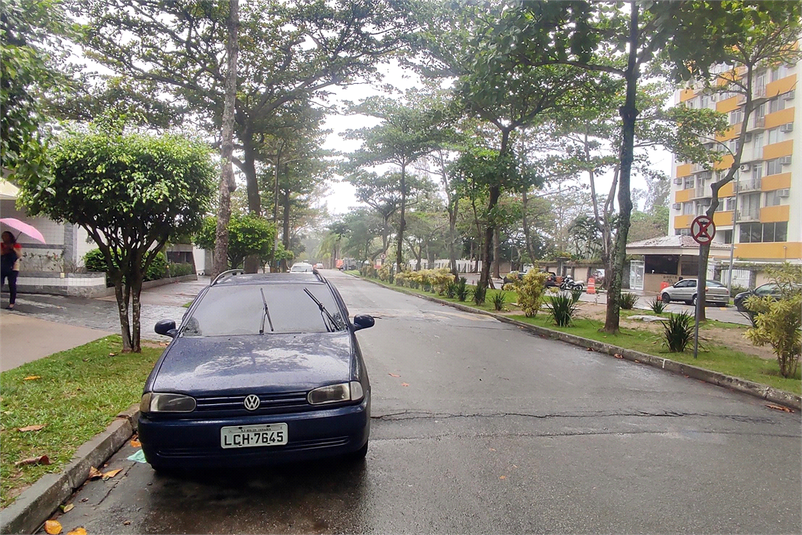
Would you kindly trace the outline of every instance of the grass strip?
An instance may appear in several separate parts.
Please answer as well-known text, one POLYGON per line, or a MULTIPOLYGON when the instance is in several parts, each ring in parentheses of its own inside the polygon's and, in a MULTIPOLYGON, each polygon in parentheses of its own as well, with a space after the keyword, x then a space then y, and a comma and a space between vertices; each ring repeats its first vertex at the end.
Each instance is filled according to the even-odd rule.
MULTIPOLYGON (((706 343, 700 347, 698 358, 694 359, 692 352, 678 353, 668 352, 663 345, 662 338, 651 331, 644 329, 621 328, 618 336, 599 332, 604 322, 587 319, 575 319, 571 326, 560 328, 555 325, 548 313, 544 309, 534 318, 528 318, 523 315, 512 315, 511 318, 538 326, 560 331, 630 349, 748 380, 797 394, 802 394, 802 370, 798 372, 796 378, 785 378, 780 375, 776 360, 770 360, 747 354, 721 345, 706 343)), ((458 303, 486 311, 495 312, 491 300, 491 293, 499 290, 489 290, 485 304, 477 307, 470 299, 462 302, 418 289, 397 286, 377 279, 367 278, 371 281, 401 292, 435 297, 444 301, 458 303)), ((715 327, 744 331, 746 326, 710 320, 699 326, 701 331, 715 327)), ((622 317, 647 314, 654 315, 651 311, 639 310, 621 310, 622 317)), ((506 309, 518 310, 508 303, 517 301, 517 293, 508 290, 506 309)), ((668 317, 668 312, 658 316, 668 317)), ((355 275, 365 279, 357 271, 355 275)))
POLYGON ((118 414, 139 400, 145 380, 163 349, 159 347, 142 347, 142 353, 121 353, 122 343, 120 335, 114 335, 28 363, 0 374, 2 393, 0 400, 0 439, 3 447, 0 451, 1 507, 5 507, 14 501, 21 491, 47 473, 59 473, 71 460, 78 447, 105 429, 118 414), (14 466, 17 461, 47 454, 51 464, 14 466), (22 432, 19 428, 44 425, 41 430, 22 432))

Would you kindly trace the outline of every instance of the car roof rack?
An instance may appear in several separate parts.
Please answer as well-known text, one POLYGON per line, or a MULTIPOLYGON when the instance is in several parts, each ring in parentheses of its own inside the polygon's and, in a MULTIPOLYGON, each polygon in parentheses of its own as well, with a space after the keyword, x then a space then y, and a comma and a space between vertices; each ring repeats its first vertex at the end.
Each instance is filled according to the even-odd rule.
POLYGON ((215 279, 211 281, 210 286, 213 286, 224 280, 236 275, 240 275, 245 273, 245 269, 237 268, 235 269, 231 269, 220 273, 215 279))

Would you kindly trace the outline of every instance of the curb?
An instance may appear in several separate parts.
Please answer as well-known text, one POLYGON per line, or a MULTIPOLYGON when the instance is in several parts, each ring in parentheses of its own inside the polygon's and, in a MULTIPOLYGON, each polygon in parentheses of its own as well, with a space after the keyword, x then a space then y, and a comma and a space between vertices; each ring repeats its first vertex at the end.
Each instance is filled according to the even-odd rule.
POLYGON ((139 414, 138 404, 117 415, 115 419, 106 429, 78 448, 70 463, 59 474, 46 474, 20 495, 13 503, 3 510, 0 522, 0 533, 35 533, 59 506, 65 500, 86 481, 91 467, 98 467, 112 456, 134 434, 139 414))
POLYGON ((618 355, 624 359, 637 363, 644 364, 679 374, 785 406, 802 411, 802 396, 755 382, 667 359, 589 339, 567 333, 533 325, 510 318, 506 316, 460 304, 442 300, 435 297, 409 292, 402 288, 390 288, 378 282, 362 277, 357 277, 378 286, 436 303, 453 307, 462 311, 489 316, 502 322, 514 325, 538 335, 558 340, 613 356, 618 355))

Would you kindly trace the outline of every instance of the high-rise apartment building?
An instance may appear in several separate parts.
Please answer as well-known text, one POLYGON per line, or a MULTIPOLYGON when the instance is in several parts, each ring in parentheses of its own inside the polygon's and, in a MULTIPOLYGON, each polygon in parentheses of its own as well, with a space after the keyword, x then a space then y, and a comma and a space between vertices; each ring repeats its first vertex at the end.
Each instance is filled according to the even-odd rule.
MULTIPOLYGON (((794 104, 799 100, 797 84, 801 68, 799 63, 793 67, 781 66, 758 71, 754 77, 753 98, 760 104, 750 116, 740 168, 734 180, 719 191, 720 205, 714 217, 717 233, 714 241, 720 244, 734 244, 734 259, 742 261, 767 262, 802 262, 802 125, 799 108, 794 104)), ((706 212, 711 202, 711 183, 731 166, 733 159, 728 153, 711 171, 705 171, 701 166, 675 161, 672 181, 669 235, 689 235, 692 219, 706 212)), ((734 94, 706 92, 702 90, 686 89, 678 92, 677 101, 696 108, 711 108, 729 115, 730 126, 726 133, 715 138, 735 152, 742 123, 745 97, 734 94)))

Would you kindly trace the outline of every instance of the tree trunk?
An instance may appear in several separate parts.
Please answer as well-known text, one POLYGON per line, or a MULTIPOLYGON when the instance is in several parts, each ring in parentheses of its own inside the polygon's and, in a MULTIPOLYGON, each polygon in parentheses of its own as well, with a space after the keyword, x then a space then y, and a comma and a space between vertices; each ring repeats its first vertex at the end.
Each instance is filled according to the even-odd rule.
MULTIPOLYGON (((282 231, 282 241, 286 251, 290 251, 290 194, 289 190, 284 190, 282 193, 283 212, 282 231)), ((286 259, 281 259, 281 271, 288 271, 288 268, 286 259)))
POLYGON ((522 221, 526 251, 529 257, 529 261, 533 263, 535 262, 535 256, 531 238, 527 214, 528 204, 528 197, 527 192, 525 189, 522 194, 522 221))
POLYGON ((396 268, 398 273, 403 272, 403 238, 406 225, 405 217, 406 199, 406 172, 405 174, 406 164, 401 164, 401 180, 400 184, 401 188, 400 217, 397 240, 396 263, 396 268))
MULTIPOLYGON (((490 269, 493 258, 493 253, 492 249, 494 232, 496 228, 496 223, 494 220, 494 210, 500 198, 501 190, 499 185, 489 187, 488 218, 487 227, 485 231, 482 256, 482 270, 479 283, 487 287, 493 287, 490 277, 490 269)), ((499 156, 502 157, 506 155, 508 150, 510 130, 503 128, 499 156)))
POLYGON ((622 144, 620 156, 621 169, 618 196, 619 208, 618 225, 613 255, 612 275, 608 292, 605 324, 602 331, 613 334, 619 332, 620 320, 620 297, 623 275, 623 269, 626 253, 626 245, 632 207, 630 188, 631 167, 633 162, 635 121, 638 114, 636 106, 636 94, 638 74, 636 59, 638 46, 638 6, 635 0, 631 0, 630 34, 628 39, 629 56, 626 74, 626 98, 624 106, 620 110, 622 121, 622 144))
POLYGON ((459 273, 457 264, 456 247, 457 234, 456 233, 456 224, 458 209, 458 199, 453 202, 453 204, 448 211, 449 215, 449 256, 451 271, 457 281, 459 277, 459 273))
MULTIPOLYGON (((238 0, 229 0, 229 8, 227 50, 228 61, 225 85, 225 93, 224 108, 222 120, 222 139, 221 150, 222 170, 219 188, 219 200, 217 216, 215 248, 213 258, 212 279, 228 268, 228 258, 229 236, 228 228, 231 214, 230 198, 236 187, 232 168, 233 138, 236 92, 238 45, 238 0)), ((138 302, 138 294, 134 297, 138 302)))
POLYGON ((132 314, 132 352, 141 353, 141 304, 140 297, 142 288, 143 278, 142 268, 136 270, 131 284, 132 314))
POLYGON ((500 278, 500 232, 497 226, 494 230, 493 239, 494 256, 493 273, 494 278, 500 278))
POLYGON ((133 348, 132 337, 128 312, 128 298, 129 292, 124 289, 122 272, 111 273, 114 284, 116 301, 118 309, 118 313, 120 321, 122 342, 123 343, 122 352, 132 352, 133 348))

